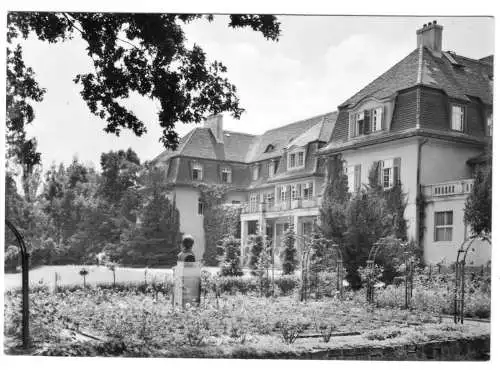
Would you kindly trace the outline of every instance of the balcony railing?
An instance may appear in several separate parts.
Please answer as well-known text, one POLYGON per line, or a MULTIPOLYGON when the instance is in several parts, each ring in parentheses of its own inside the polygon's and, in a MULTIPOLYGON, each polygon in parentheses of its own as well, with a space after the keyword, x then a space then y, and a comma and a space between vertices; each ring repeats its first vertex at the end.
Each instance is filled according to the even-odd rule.
POLYGON ((473 179, 463 179, 465 180, 460 180, 441 183, 429 185, 424 186, 424 195, 430 197, 436 198, 457 195, 463 195, 471 193, 474 181, 473 179))
POLYGON ((297 209, 313 208, 321 206, 321 197, 315 197, 307 199, 288 199, 283 201, 271 202, 249 202, 242 205, 242 213, 253 213, 272 212, 276 212, 297 209))

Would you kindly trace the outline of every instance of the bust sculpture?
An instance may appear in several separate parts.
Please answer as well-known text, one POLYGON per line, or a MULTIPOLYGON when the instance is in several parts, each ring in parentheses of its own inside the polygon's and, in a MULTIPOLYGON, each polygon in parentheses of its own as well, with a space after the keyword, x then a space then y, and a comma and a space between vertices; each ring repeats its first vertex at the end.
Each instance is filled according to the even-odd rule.
POLYGON ((181 253, 178 254, 178 261, 185 262, 195 262, 195 256, 192 250, 192 248, 194 244, 194 238, 190 235, 186 235, 182 240, 182 249, 181 253))

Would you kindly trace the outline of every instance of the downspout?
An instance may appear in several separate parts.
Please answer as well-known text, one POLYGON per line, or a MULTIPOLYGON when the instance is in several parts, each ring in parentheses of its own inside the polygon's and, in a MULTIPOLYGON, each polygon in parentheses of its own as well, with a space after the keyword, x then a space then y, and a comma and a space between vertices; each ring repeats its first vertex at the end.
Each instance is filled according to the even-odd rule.
POLYGON ((417 198, 416 206, 417 211, 416 216, 416 227, 418 240, 418 244, 419 250, 423 252, 421 244, 422 244, 422 241, 420 233, 421 229, 421 220, 420 216, 422 211, 421 208, 424 207, 421 203, 422 194, 421 175, 422 151, 423 145, 427 143, 428 139, 419 140, 417 154, 417 193, 418 191, 417 198))

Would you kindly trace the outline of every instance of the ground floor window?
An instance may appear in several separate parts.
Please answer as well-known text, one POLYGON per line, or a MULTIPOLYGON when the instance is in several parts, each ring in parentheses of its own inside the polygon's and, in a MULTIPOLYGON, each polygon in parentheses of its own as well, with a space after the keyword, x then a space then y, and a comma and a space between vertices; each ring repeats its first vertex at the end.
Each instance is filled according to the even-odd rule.
POLYGON ((203 201, 200 199, 198 199, 198 215, 203 215, 204 207, 203 201))
POLYGON ((452 241, 453 225, 453 211, 442 211, 438 212, 435 212, 434 216, 435 232, 435 241, 452 241))

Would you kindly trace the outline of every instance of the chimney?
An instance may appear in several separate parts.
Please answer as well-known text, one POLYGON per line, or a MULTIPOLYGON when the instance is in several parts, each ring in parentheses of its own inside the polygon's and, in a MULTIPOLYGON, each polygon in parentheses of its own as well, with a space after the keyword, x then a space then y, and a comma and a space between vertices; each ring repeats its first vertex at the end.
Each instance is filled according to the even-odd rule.
POLYGON ((209 128, 212 132, 215 138, 217 143, 224 143, 223 122, 223 118, 222 114, 216 114, 210 116, 206 118, 204 125, 204 127, 209 128))
POLYGON ((417 47, 420 47, 422 45, 428 48, 432 53, 440 55, 442 50, 442 37, 443 27, 434 20, 431 24, 431 22, 424 24, 422 28, 416 31, 417 37, 417 47))

